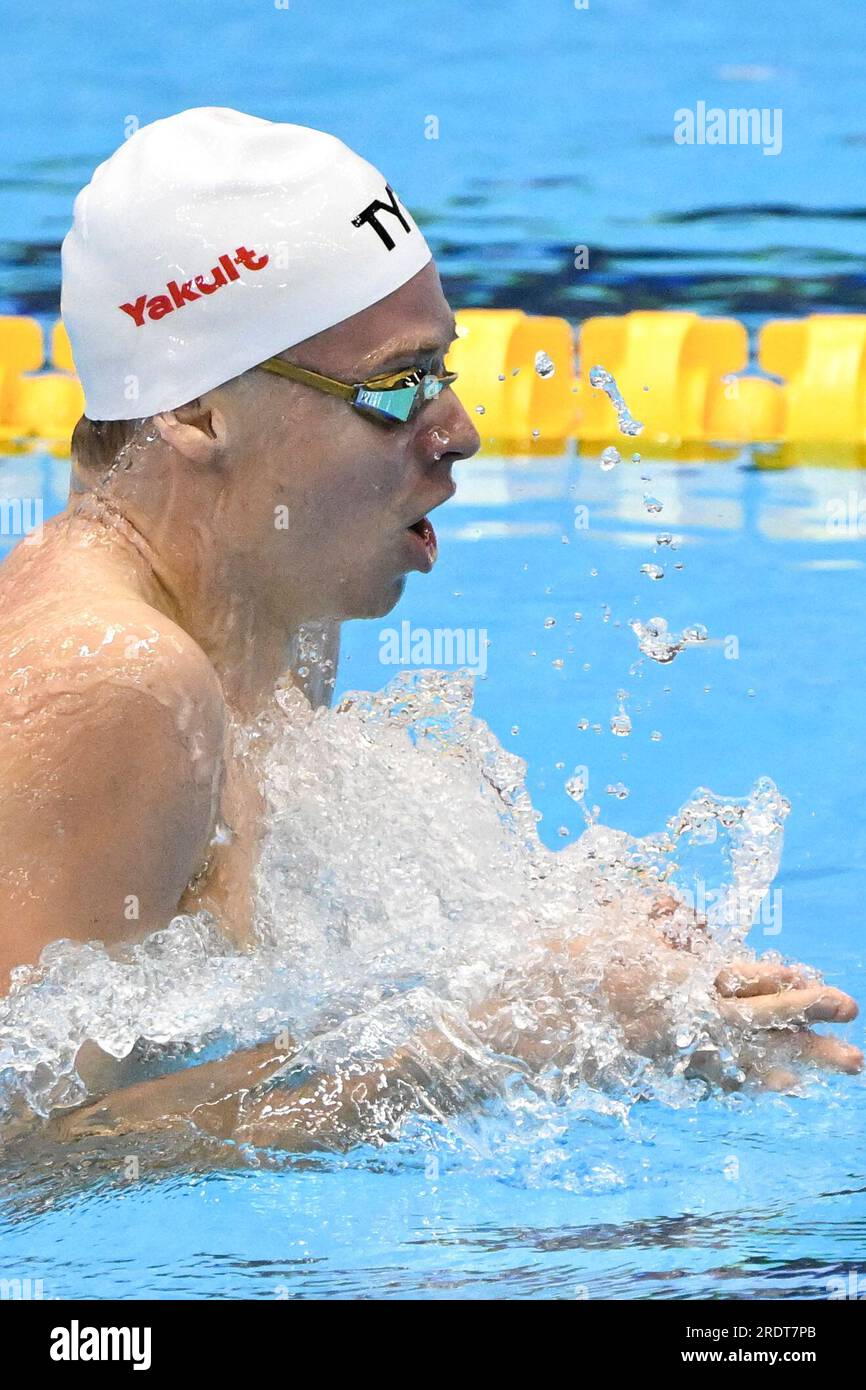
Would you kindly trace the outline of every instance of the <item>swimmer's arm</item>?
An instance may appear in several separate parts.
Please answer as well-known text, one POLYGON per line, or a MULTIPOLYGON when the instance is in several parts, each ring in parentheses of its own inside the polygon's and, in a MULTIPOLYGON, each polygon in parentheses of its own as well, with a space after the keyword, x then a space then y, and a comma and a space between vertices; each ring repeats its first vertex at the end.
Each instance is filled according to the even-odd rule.
POLYGON ((292 1042, 283 1037, 277 1042, 270 1042, 164 1076, 132 1084, 67 1113, 55 1114, 49 1128, 61 1140, 90 1135, 144 1132, 187 1126, 191 1122, 204 1132, 224 1139, 233 1138, 243 1100, 287 1065, 295 1049, 292 1042))
MULTIPOLYGON (((469 1045, 438 1028, 423 1032, 383 1062, 360 1066, 348 1064, 337 1073, 303 1077, 295 1084, 265 1086, 261 1095, 250 1094, 240 1106, 232 1138, 254 1146, 299 1152, 348 1149, 356 1144, 390 1137, 408 1113, 422 1109, 438 1116, 483 1101, 495 1091, 498 1077, 522 1068, 529 1074, 555 1059, 558 1049, 556 1034, 563 1017, 555 999, 548 998, 545 1024, 532 1034, 521 1031, 508 1000, 482 1006, 470 1013, 469 1045), (490 1068, 490 1055, 499 1056, 501 1066, 490 1068)), ((735 961, 717 980, 720 1016, 742 1030, 741 1068, 756 1085, 775 1090, 789 1090, 799 1079, 791 1067, 805 1062, 827 1070, 855 1073, 863 1068, 860 1050, 833 1037, 817 1035, 806 1025, 814 1021, 844 1023, 856 1017, 857 1005, 846 993, 827 985, 807 985, 796 970, 773 963, 735 961)), ((665 1050, 665 1040, 654 1024, 653 1011, 646 1008, 645 982, 625 968, 619 980, 614 977, 606 994, 634 1048, 650 1056, 665 1050)), ((717 1053, 695 1054, 689 1074, 719 1082, 717 1053)))
MULTIPOLYGON (((529 1073, 548 1062, 557 1029, 529 1035, 516 1025, 509 1001, 499 1000, 473 1009, 463 1039, 436 1027, 419 1033, 390 1056, 370 1064, 349 1064, 334 1072, 300 1076, 291 1068, 293 1046, 270 1044, 119 1091, 52 1122, 59 1139, 195 1126, 208 1134, 242 1143, 296 1152, 339 1150, 392 1133, 406 1115, 422 1106, 436 1113, 481 1101, 494 1090, 496 1079, 484 1062, 493 1054, 501 1059, 500 1075, 524 1067, 529 1073)), ((765 1086, 784 1090, 797 1080, 789 1064, 806 1061, 828 1070, 859 1072, 863 1060, 859 1050, 837 1039, 815 1035, 807 1025, 816 1021, 845 1023, 857 1015, 856 1004, 846 993, 822 984, 808 984, 796 969, 772 962, 733 962, 717 981, 720 1014, 743 1029, 745 1048, 761 1038, 753 1076, 765 1086)), ((642 1030, 651 1025, 639 987, 625 966, 620 979, 613 978, 610 988, 621 991, 613 1007, 642 1030)), ((646 1035, 633 1043, 652 1050, 658 1040, 646 1035)), ((711 1058, 706 1073, 713 1080, 711 1058)))
MULTIPOLYGON (((429 1089, 428 1067, 451 1068, 460 1067, 467 1086, 477 1071, 463 1049, 437 1028, 418 1034, 387 1059, 330 1075, 322 1072, 299 1083, 290 1063, 298 1048, 285 1036, 210 1062, 125 1087, 67 1113, 55 1113, 47 1128, 61 1142, 79 1138, 194 1127, 215 1137, 300 1152, 321 1148, 347 1148, 361 1141, 370 1127, 369 1108, 359 1102, 359 1086, 376 1102, 379 1112, 386 1104, 394 1124, 418 1103, 422 1074, 429 1089)), ((486 1045, 505 1044, 504 1031, 494 1038, 494 1026, 503 1006, 499 1003, 475 1009, 470 1020, 487 1032, 486 1045)), ((534 1046, 525 1042, 522 1059, 529 1062, 534 1046)), ((520 1047, 511 1054, 519 1061, 520 1047)))

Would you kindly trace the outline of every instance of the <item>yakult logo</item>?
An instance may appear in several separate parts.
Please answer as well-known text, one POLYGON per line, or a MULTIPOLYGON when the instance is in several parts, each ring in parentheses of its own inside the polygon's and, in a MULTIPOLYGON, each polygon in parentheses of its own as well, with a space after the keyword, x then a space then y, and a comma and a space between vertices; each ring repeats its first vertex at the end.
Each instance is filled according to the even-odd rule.
POLYGON ((211 268, 209 275, 201 274, 179 284, 174 279, 165 285, 166 294, 161 292, 151 297, 143 294, 132 303, 125 303, 117 306, 133 319, 137 327, 145 326, 145 315, 153 320, 157 320, 195 300, 211 295, 231 281, 241 279, 236 266, 242 266, 249 270, 258 271, 268 264, 269 258, 267 254, 260 256, 254 251, 242 246, 237 249, 233 258, 228 252, 219 256, 217 265, 211 268))

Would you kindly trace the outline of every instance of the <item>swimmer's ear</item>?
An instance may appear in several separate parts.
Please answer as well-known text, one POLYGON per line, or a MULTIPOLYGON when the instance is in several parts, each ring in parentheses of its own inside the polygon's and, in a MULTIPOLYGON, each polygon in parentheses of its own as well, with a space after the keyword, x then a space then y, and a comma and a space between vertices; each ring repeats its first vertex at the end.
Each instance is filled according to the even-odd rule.
POLYGON ((195 399, 176 409, 154 416, 153 423, 163 441, 192 462, 211 465, 224 449, 227 439, 227 426, 226 417, 217 404, 200 399, 195 399))

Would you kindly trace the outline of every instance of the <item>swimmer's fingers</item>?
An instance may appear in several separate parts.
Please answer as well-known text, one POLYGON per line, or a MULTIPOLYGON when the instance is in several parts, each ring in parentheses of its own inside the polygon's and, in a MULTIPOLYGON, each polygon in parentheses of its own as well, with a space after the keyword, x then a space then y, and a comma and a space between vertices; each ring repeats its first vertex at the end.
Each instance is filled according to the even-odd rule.
POLYGON ((821 1070, 855 1074, 862 1070, 864 1061, 861 1049, 829 1036, 816 1034, 807 1029, 792 1031, 769 1032, 762 1036, 760 1047, 747 1047, 740 1052, 739 1060, 749 1079, 755 1080, 764 1088, 770 1090, 790 1090, 800 1078, 791 1070, 792 1066, 812 1066, 821 1070))
POLYGON ((821 984, 807 988, 794 988, 767 995, 729 999, 723 998, 719 1001, 719 1012, 726 1021, 747 1029, 783 1027, 813 1022, 848 1023, 857 1016, 858 1008, 853 998, 833 987, 821 984))
POLYGON ((808 988, 812 982, 801 967, 784 965, 772 962, 760 961, 735 960, 719 974, 715 982, 716 991, 726 998, 739 997, 743 998, 756 996, 777 994, 785 990, 808 988))
POLYGON ((782 1044, 783 1053, 787 1045, 794 1060, 823 1069, 851 1074, 859 1073, 863 1069, 864 1059, 862 1051, 857 1047, 830 1036, 816 1034, 808 1030, 804 1030, 782 1044))
MULTIPOLYGON (((821 1070, 855 1074, 863 1070, 864 1058, 860 1049, 830 1036, 815 1034, 810 1029, 780 1030, 762 1032, 759 1042, 743 1045, 738 1051, 738 1061, 747 1082, 771 1091, 791 1091, 803 1079, 792 1067, 812 1066, 821 1070)), ((696 1052, 690 1060, 687 1074, 730 1089, 732 1084, 725 1075, 718 1050, 706 1049, 696 1052)))

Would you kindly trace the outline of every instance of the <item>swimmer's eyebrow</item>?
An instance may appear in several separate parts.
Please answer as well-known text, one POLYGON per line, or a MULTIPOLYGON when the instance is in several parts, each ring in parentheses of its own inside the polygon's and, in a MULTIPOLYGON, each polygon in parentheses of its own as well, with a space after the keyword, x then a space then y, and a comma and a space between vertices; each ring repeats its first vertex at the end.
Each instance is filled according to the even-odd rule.
POLYGON ((425 357, 440 355, 444 356, 457 334, 456 320, 451 320, 448 337, 420 341, 416 338, 408 336, 390 342, 377 354, 373 354, 364 361, 363 368, 365 375, 386 372, 392 368, 399 369, 425 357))

